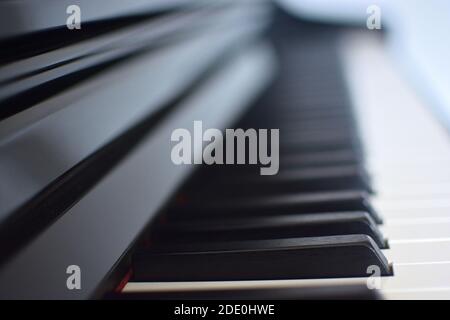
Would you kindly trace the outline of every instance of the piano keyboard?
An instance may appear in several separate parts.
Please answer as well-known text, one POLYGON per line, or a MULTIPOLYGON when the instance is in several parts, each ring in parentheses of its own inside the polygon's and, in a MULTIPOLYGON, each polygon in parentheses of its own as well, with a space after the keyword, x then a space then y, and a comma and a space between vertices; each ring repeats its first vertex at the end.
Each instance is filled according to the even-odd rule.
POLYGON ((275 176, 257 176, 257 171, 248 166, 225 168, 202 168, 184 187, 147 235, 146 240, 132 256, 131 278, 118 296, 122 298, 187 299, 243 298, 247 299, 354 298, 415 299, 450 299, 450 286, 446 272, 450 266, 449 169, 450 151, 447 133, 402 78, 378 37, 364 32, 344 32, 333 38, 320 29, 305 35, 292 36, 278 44, 281 65, 278 77, 273 85, 244 118, 238 127, 280 128, 280 173, 275 176), (369 288, 370 265, 378 267, 381 273, 379 288, 369 288), (351 100, 347 96, 344 78, 348 86, 351 100))
POLYGON ((59 15, 71 1, 61 0, 47 8, 28 0, 0 2, 0 26, 14 24, 14 29, 0 28, 0 236, 0 299, 86 299, 95 298, 136 299, 450 299, 450 203, 449 134, 407 83, 377 32, 302 22, 276 8, 271 26, 271 5, 264 1, 112 0, 106 9, 98 10, 99 0, 80 0, 84 18, 82 31, 68 31, 59 15), (170 136, 174 129, 191 127, 199 119, 205 128, 280 129, 280 166, 278 175, 261 176, 259 165, 177 166, 170 161, 170 136), (68 288, 68 266, 78 265, 82 273, 81 288, 68 288), (18 14, 29 21, 15 21, 18 14))

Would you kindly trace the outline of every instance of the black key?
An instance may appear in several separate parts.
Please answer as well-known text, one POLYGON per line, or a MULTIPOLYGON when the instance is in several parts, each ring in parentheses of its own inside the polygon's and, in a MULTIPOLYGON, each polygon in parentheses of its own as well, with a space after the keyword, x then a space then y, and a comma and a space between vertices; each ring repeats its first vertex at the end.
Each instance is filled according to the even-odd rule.
MULTIPOLYGON (((202 244, 195 246, 186 245, 179 251, 162 251, 156 252, 140 251, 135 254, 133 263, 134 281, 216 281, 229 280, 296 279, 353 277, 362 277, 367 276, 367 267, 374 265, 378 266, 382 275, 388 275, 392 273, 388 262, 372 239, 364 235, 343 236, 308 238, 296 238, 292 239, 233 242, 227 242, 213 246, 209 244, 202 244)), ((172 250, 170 246, 164 249, 172 250)))
POLYGON ((297 134, 298 136, 305 135, 320 135, 326 136, 333 135, 337 133, 342 134, 354 134, 355 127, 354 122, 347 118, 340 119, 335 117, 333 118, 330 117, 330 119, 324 120, 320 119, 310 120, 303 118, 302 120, 290 119, 290 121, 286 120, 282 122, 280 121, 270 124, 273 126, 277 125, 280 129, 282 140, 290 136, 290 135, 297 134))
POLYGON ((285 168, 293 167, 291 168, 308 167, 326 166, 335 165, 352 165, 364 163, 364 159, 359 155, 354 153, 351 149, 343 150, 331 151, 313 152, 307 153, 287 154, 280 156, 280 168, 285 168))
POLYGON ((338 142, 351 141, 353 137, 353 133, 348 130, 343 129, 327 130, 322 130, 298 130, 290 132, 281 132, 280 143, 287 146, 291 145, 304 144, 309 144, 331 142, 338 142))
MULTIPOLYGON (((351 166, 360 167, 363 172, 364 158, 349 149, 348 150, 328 151, 304 153, 284 154, 280 156, 280 171, 276 176, 280 175, 286 170, 297 170, 303 169, 308 170, 316 168, 325 167, 325 168, 351 166)), ((240 165, 238 166, 205 166, 200 170, 196 174, 190 182, 191 190, 205 187, 205 181, 215 181, 230 177, 237 177, 241 180, 243 175, 247 175, 260 176, 259 166, 251 165, 240 165)))
POLYGON ((378 229, 376 224, 368 213, 364 212, 348 212, 346 213, 334 213, 295 215, 268 217, 264 217, 257 219, 228 219, 212 221, 205 221, 201 220, 196 222, 176 222, 159 225, 156 230, 155 240, 159 241, 175 243, 185 242, 234 241, 290 238, 303 237, 312 237, 342 235, 362 234, 370 236, 377 244, 381 248, 386 248, 386 242, 378 229))
POLYGON ((192 193, 198 193, 202 197, 209 193, 218 197, 224 197, 224 195, 237 196, 246 196, 266 194, 274 194, 296 192, 307 192, 337 190, 357 190, 366 191, 372 193, 370 178, 365 170, 360 166, 356 165, 342 166, 292 169, 281 169, 277 175, 271 176, 261 176, 253 171, 246 175, 222 175, 218 178, 214 189, 203 186, 198 186, 197 190, 192 193))
POLYGON ((370 204, 367 192, 353 191, 340 191, 338 192, 322 192, 302 194, 292 194, 269 197, 257 197, 231 200, 227 199, 220 201, 217 199, 210 200, 204 198, 202 202, 189 203, 188 199, 185 203, 179 203, 173 210, 168 212, 168 217, 173 217, 175 214, 177 219, 191 219, 195 217, 199 217, 211 219, 237 216, 246 217, 269 215, 275 216, 286 214, 298 214, 322 212, 338 212, 359 211, 368 212, 377 223, 381 223, 381 219, 370 204))
POLYGON ((289 128, 293 129, 332 128, 347 128, 355 127, 355 121, 351 113, 351 110, 341 109, 334 107, 323 108, 318 106, 306 109, 299 108, 298 104, 294 102, 295 107, 291 108, 283 108, 281 101, 275 101, 271 104, 277 106, 277 113, 265 112, 261 109, 259 114, 255 115, 256 119, 247 119, 247 122, 241 122, 249 127, 253 127, 257 126, 261 127, 274 126, 279 127, 282 129, 289 128))
POLYGON ((333 143, 329 143, 307 144, 291 145, 287 146, 287 145, 280 144, 280 154, 297 153, 322 152, 327 151, 331 151, 335 152, 347 149, 352 149, 355 154, 359 156, 363 154, 361 146, 353 142, 345 141, 346 142, 333 143))

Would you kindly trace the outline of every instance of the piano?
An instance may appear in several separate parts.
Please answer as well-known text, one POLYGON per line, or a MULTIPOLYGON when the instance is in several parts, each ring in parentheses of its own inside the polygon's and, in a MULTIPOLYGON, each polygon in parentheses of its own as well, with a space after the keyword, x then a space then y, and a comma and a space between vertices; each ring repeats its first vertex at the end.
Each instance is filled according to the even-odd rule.
POLYGON ((40 299, 263 300, 290 299, 450 299, 450 237, 450 142, 448 131, 424 97, 410 84, 386 48, 386 31, 371 31, 355 25, 326 24, 297 18, 271 1, 159 1, 135 0, 125 1, 75 0, 81 11, 81 29, 68 29, 66 9, 73 1, 42 0, 42 6, 30 0, 5 0, 0 3, 0 299, 40 299), (204 128, 279 129, 279 172, 274 175, 260 175, 260 166, 251 164, 221 165, 175 165, 171 160, 171 133, 178 128, 191 128, 195 121, 202 121, 204 128))

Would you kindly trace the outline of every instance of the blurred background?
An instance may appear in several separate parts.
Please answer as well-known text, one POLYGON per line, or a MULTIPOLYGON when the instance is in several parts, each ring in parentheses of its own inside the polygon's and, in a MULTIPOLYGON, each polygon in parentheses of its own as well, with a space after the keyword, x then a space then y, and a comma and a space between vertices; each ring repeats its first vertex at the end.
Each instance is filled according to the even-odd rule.
POLYGON ((416 89, 428 99, 429 104, 433 106, 438 116, 448 127, 450 122, 450 113, 449 109, 450 101, 449 91, 450 85, 450 78, 448 74, 450 67, 447 57, 450 53, 450 45, 445 36, 450 30, 449 14, 450 10, 450 4, 444 0, 423 1, 417 0, 409 1, 405 0, 383 1, 348 0, 338 1, 329 0, 311 1, 279 0, 278 3, 286 10, 300 18, 326 23, 349 24, 364 27, 370 14, 366 10, 372 5, 377 5, 380 9, 382 28, 386 36, 386 46, 396 58, 396 62, 402 67, 406 77, 416 89))

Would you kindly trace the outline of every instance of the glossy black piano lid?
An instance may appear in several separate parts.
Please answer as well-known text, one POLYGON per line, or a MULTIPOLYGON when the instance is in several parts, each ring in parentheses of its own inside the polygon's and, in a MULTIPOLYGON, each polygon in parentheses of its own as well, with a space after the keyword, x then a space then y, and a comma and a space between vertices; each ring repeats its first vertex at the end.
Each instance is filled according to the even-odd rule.
MULTIPOLYGON (((170 148, 170 133, 173 127, 186 126, 195 119, 201 118, 215 127, 224 127, 242 111, 246 104, 266 83, 270 72, 268 51, 256 48, 249 51, 244 50, 241 57, 240 51, 229 51, 230 45, 238 43, 249 37, 237 37, 237 41, 227 41, 225 46, 219 47, 218 54, 209 68, 200 73, 207 78, 196 78, 187 94, 196 94, 197 89, 207 86, 198 93, 199 99, 204 95, 228 94, 222 90, 228 78, 232 79, 233 85, 229 89, 238 90, 239 81, 246 81, 252 85, 245 87, 246 91, 236 95, 232 105, 222 106, 221 112, 228 111, 215 119, 218 114, 206 112, 211 106, 206 102, 202 105, 183 108, 186 96, 181 96, 171 103, 164 117, 149 127, 147 122, 142 125, 151 131, 146 144, 140 144, 143 148, 138 150, 140 165, 133 164, 135 157, 125 164, 125 170, 114 170, 98 184, 42 234, 9 261, 3 264, 0 275, 3 286, 1 296, 30 297, 48 297, 87 298, 97 290, 98 286, 121 256, 131 244, 145 225, 157 211, 187 173, 189 168, 178 168, 174 171, 174 165, 161 155, 170 148), (89 265, 84 289, 80 291, 68 291, 65 287, 65 268, 76 259, 82 265, 89 265), (36 276, 21 267, 24 258, 44 263, 36 269, 45 270, 45 275, 36 276), (140 203, 118 209, 129 202, 123 198, 133 194, 128 191, 137 189, 140 203), (38 291, 22 290, 30 280, 43 288, 38 291), (154 177, 152 179, 138 180, 138 185, 134 185, 136 176, 142 177, 143 173, 154 177), (107 198, 91 201, 98 192, 107 198), (98 208, 83 208, 85 200, 98 208), (100 209, 102 205, 111 206, 110 200, 120 201, 111 207, 100 209), (148 196, 143 197, 139 196, 142 192, 146 193, 150 190, 156 190, 148 196), (251 69, 246 68, 243 75, 241 71, 244 64, 253 65, 251 69), (91 255, 92 246, 97 247, 95 257, 91 255), (225 67, 229 62, 233 66, 230 70, 225 67), (55 235, 59 241, 51 240, 55 235), (72 211, 80 210, 81 215, 72 211), (38 259, 39 255, 46 258, 38 259), (86 234, 80 237, 80 232, 86 234), (17 281, 22 282, 17 287, 17 281), (17 275, 12 276, 10 271, 17 275), (125 179, 121 175, 129 178, 125 179)), ((221 99, 222 103, 229 104, 227 100, 221 99)))
POLYGON ((125 1, 119 0, 41 0, 37 1, 31 0, 2 0, 0 3, 0 39, 10 38, 50 29, 65 27, 66 20, 69 15, 65 12, 70 5, 77 5, 81 8, 82 18, 82 22, 91 22, 146 13, 155 13, 178 9, 179 7, 192 4, 195 1, 189 0, 129 0, 125 1))
POLYGON ((132 57, 150 50, 155 50, 190 36, 210 18, 215 14, 219 20, 223 7, 217 6, 211 6, 195 10, 183 10, 154 15, 145 15, 125 18, 118 20, 87 24, 82 30, 74 32, 67 29, 62 29, 41 32, 40 34, 30 35, 33 41, 26 39, 17 39, 17 43, 1 42, 3 63, 0 68, 0 119, 4 119, 33 106, 46 99, 68 88, 132 57), (34 45, 39 51, 35 50, 34 45))
MULTIPOLYGON (((16 254, 27 252, 35 256, 48 257, 49 267, 52 259, 64 256, 61 248, 45 249, 46 254, 38 254, 27 246, 62 216, 115 166, 152 132, 156 136, 151 143, 164 143, 166 137, 159 132, 166 129, 161 123, 166 118, 173 119, 172 113, 185 103, 185 99, 194 93, 234 58, 236 48, 253 41, 266 23, 259 11, 249 6, 228 6, 229 0, 212 4, 199 3, 182 12, 142 16, 137 20, 148 19, 150 30, 159 30, 152 27, 153 21, 159 21, 164 18, 165 24, 157 24, 160 29, 169 29, 170 41, 164 37, 155 50, 146 50, 127 56, 116 65, 87 76, 81 84, 66 88, 58 88, 54 95, 22 112, 6 118, 0 122, 2 158, 1 171, 17 182, 21 176, 34 183, 24 185, 8 196, 12 189, 6 183, 2 185, 1 224, 1 250, 2 296, 7 296, 8 288, 14 288, 13 277, 5 277, 3 273, 16 254), (185 22, 189 28, 183 27, 180 21, 188 14, 202 13, 206 18, 196 17, 185 22), (126 93, 119 92, 125 83, 129 86, 126 93), (111 94, 121 94, 120 99, 111 100, 111 94), (13 198, 20 201, 9 207, 13 198), (33 195, 28 193, 30 185, 34 189, 33 195), (13 160, 18 151, 21 159, 13 160), (194 56, 203 58, 191 62, 194 56), (58 159, 66 163, 63 169, 58 159), (167 28, 177 24, 177 28, 167 28), (204 7, 213 8, 205 11, 204 7)), ((84 222, 86 226, 92 225, 99 230, 106 228, 115 234, 122 232, 128 240, 118 247, 113 245, 115 260, 119 258, 166 198, 185 175, 184 171, 174 176, 175 172, 170 173, 165 182, 151 181, 160 187, 160 197, 149 206, 139 208, 145 212, 145 220, 129 229, 125 223, 121 232, 112 227, 106 217, 95 219, 96 212, 89 212, 89 219, 84 222)), ((97 285, 91 282, 91 288, 83 293, 84 297, 92 295, 115 262, 111 262, 103 274, 97 274, 97 285)), ((59 233, 70 242, 75 241, 78 227, 84 229, 83 224, 66 226, 70 232, 59 233)), ((154 169, 160 174, 166 172, 168 163, 163 162, 161 169, 154 169)), ((125 17, 123 21, 132 21, 122 27, 133 27, 136 21, 125 17)), ((255 63, 265 66, 267 58, 259 57, 255 63)), ((262 85, 268 80, 263 67, 262 85)), ((153 155, 155 163, 160 161, 157 150, 153 155)), ((159 167, 149 159, 148 168, 159 167)), ((221 119, 234 118, 234 112, 221 119)), ((82 254, 91 261, 87 250, 82 254)), ((242 96, 256 94, 250 90, 242 96)), ((71 244, 72 249, 64 249, 70 256, 73 248, 71 244)), ((246 102, 235 102, 243 108, 246 102)), ((37 298, 45 293, 35 292, 37 298)), ((95 44, 96 36, 89 39, 95 44)), ((259 91, 257 80, 254 90, 259 91)), ((17 271, 22 268, 17 266, 12 269, 17 271)), ((184 114, 189 118, 189 110, 184 114)), ((56 241, 57 246, 64 242, 56 241)), ((156 2, 142 1, 147 4, 156 2)))
MULTIPOLYGON (((201 12, 206 17, 199 22, 203 25, 216 24, 208 30, 202 30, 197 27, 185 33, 176 32, 176 39, 165 39, 181 27, 170 30, 169 35, 163 34, 162 40, 154 50, 143 50, 121 59, 120 63, 113 64, 90 75, 80 84, 76 83, 66 90, 55 84, 56 96, 36 105, 32 105, 30 109, 0 122, 1 147, 3 152, 0 156, 2 164, 1 169, 4 182, 8 181, 9 188, 4 190, 1 195, 0 218, 5 238, 9 234, 24 241, 26 232, 19 226, 28 225, 26 229, 48 224, 49 216, 54 218, 61 214, 61 209, 49 209, 48 199, 62 196, 69 199, 61 191, 67 180, 79 181, 79 175, 74 173, 86 167, 93 154, 138 122, 135 118, 140 114, 142 118, 156 116, 159 111, 166 109, 183 96, 183 92, 188 92, 208 70, 224 57, 228 48, 258 33, 260 21, 222 31, 230 22, 245 18, 248 12, 241 14, 238 7, 233 10, 201 12), (111 102, 110 95, 119 92, 124 86, 121 79, 128 79, 129 90, 111 102), (179 76, 173 70, 162 76, 157 75, 163 73, 169 62, 183 74, 179 76), (197 56, 203 53, 203 60, 188 63, 186 56, 197 56), (148 97, 148 89, 144 86, 152 84, 153 95, 148 97), (33 218, 35 223, 28 223, 29 212, 33 218), (66 137, 55 142, 55 135, 66 137), (30 157, 36 152, 40 154, 39 158, 30 157), (45 213, 36 213, 44 207, 45 213), (142 82, 139 86, 132 82, 142 82), (19 175, 22 170, 26 175, 19 175)), ((7 241, 2 243, 3 248, 9 247, 12 242, 7 241)), ((22 94, 30 98, 30 92, 22 94)), ((98 172, 108 169, 106 165, 98 172)), ((84 190, 84 187, 78 186, 77 190, 84 190)), ((185 16, 177 16, 181 21, 185 16)), ((72 182, 72 186, 79 184, 72 182)))

